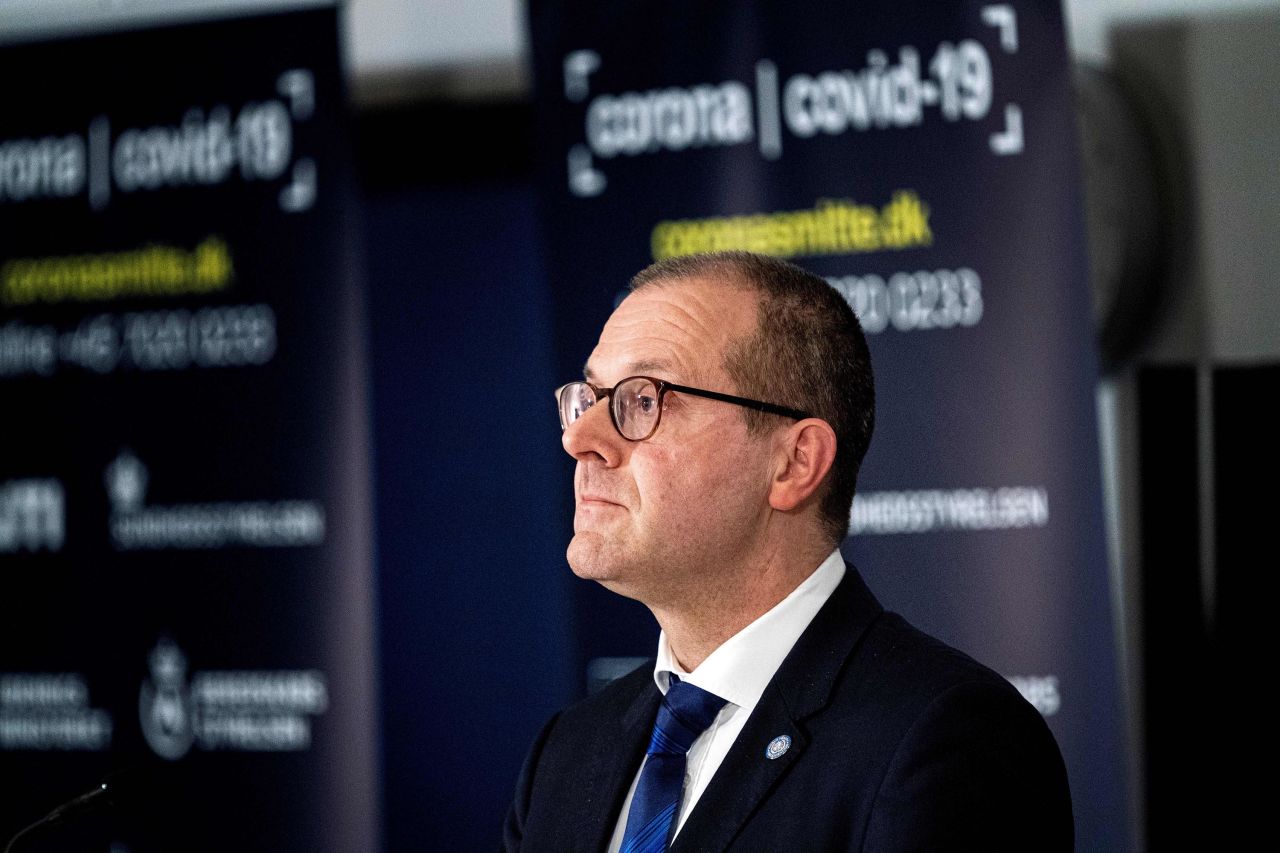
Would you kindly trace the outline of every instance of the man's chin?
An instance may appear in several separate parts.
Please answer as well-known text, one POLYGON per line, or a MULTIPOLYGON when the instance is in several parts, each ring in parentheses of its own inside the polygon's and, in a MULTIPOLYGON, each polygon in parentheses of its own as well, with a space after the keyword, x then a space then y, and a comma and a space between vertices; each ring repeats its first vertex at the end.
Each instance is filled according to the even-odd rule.
POLYGON ((627 560, 613 547, 610 540, 591 533, 576 533, 567 550, 567 559, 575 575, 581 579, 594 581, 615 594, 645 603, 647 597, 642 593, 644 572, 642 568, 627 560))
POLYGON ((608 576, 609 572, 604 551, 607 546, 602 537, 592 532, 577 532, 570 541, 566 553, 567 560, 575 575, 583 579, 598 580, 608 576))
POLYGON ((626 562, 619 554, 615 543, 594 531, 576 532, 567 549, 566 556, 572 571, 580 578, 599 582, 613 590, 613 584, 628 575, 626 562))

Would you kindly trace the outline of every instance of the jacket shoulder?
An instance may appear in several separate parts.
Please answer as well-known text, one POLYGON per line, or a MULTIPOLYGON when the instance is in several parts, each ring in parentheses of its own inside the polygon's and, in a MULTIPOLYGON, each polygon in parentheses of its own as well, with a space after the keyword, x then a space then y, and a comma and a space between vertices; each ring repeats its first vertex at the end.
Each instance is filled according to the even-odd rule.
POLYGON ((1053 737, 1040 713, 1002 676, 963 653, 913 627, 898 615, 887 612, 867 637, 862 659, 875 664, 849 673, 855 689, 867 691, 893 716, 892 735, 886 739, 882 779, 876 794, 864 840, 868 848, 901 845, 915 850, 956 844, 981 846, 993 850, 1016 849, 1024 845, 1047 850, 1070 850, 1073 837, 1073 818, 1065 767, 1053 737))
POLYGON ((927 703, 939 694, 962 684, 981 685, 1020 701, 1022 697, 1007 679, 965 653, 914 627, 897 613, 887 611, 871 626, 853 663, 859 678, 900 691, 904 699, 914 699, 927 703))

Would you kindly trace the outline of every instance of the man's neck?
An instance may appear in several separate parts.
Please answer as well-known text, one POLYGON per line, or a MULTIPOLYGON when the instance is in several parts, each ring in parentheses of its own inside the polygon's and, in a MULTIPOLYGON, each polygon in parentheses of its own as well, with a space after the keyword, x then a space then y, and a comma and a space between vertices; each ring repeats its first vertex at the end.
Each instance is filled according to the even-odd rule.
POLYGON ((751 565, 728 566, 716 575, 718 583, 704 585, 682 596, 670 606, 650 606, 651 610, 665 633, 673 655, 685 671, 692 672, 721 645, 778 604, 810 576, 831 551, 830 543, 816 543, 811 547, 794 553, 770 555, 751 565))

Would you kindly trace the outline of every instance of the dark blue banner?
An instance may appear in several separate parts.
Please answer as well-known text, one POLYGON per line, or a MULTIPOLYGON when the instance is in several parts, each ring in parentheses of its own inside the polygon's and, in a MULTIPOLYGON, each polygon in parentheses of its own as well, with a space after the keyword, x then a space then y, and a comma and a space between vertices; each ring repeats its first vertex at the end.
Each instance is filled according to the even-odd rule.
POLYGON ((6 618, 0 623, 0 840, 60 803, 108 779, 110 807, 43 828, 22 841, 33 849, 222 850, 369 850, 377 844, 371 525, 363 322, 352 240, 353 200, 345 138, 336 9, 326 9, 9 46, 0 51, 0 76, 8 82, 0 126, 0 593, 6 618))
MULTIPOLYGON (((790 259, 824 276, 854 306, 869 337, 877 380, 878 421, 843 549, 887 606, 1006 675, 1045 716, 1063 750, 1072 783, 1079 849, 1113 849, 1127 844, 1125 764, 1104 539, 1093 392, 1096 377, 1072 100, 1058 3, 592 3, 534 2, 531 11, 551 281, 563 379, 575 377, 629 276, 656 259, 701 251, 745 249, 790 259)), ((583 584, 578 598, 579 665, 605 676, 611 659, 652 655, 657 630, 642 608, 583 584)))

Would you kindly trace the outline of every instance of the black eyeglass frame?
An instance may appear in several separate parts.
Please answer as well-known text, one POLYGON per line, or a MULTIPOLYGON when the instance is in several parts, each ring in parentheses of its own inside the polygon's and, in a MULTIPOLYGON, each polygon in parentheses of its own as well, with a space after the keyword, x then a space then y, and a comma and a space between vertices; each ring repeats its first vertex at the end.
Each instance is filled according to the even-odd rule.
POLYGON ((561 415, 562 430, 567 428, 568 424, 564 423, 561 399, 566 389, 576 385, 583 385, 591 389, 596 399, 592 406, 596 405, 605 397, 609 398, 608 408, 612 424, 620 436, 629 441, 645 441, 654 434, 661 422, 663 397, 670 390, 741 406, 758 411, 803 420, 813 416, 803 411, 771 403, 724 393, 691 387, 644 375, 634 375, 623 378, 611 388, 605 388, 584 380, 578 380, 566 383, 555 390, 558 411, 561 415), (631 438, 624 434, 619 426, 614 406, 614 394, 621 385, 639 378, 650 382, 657 388, 657 413, 652 429, 642 437, 631 438))

